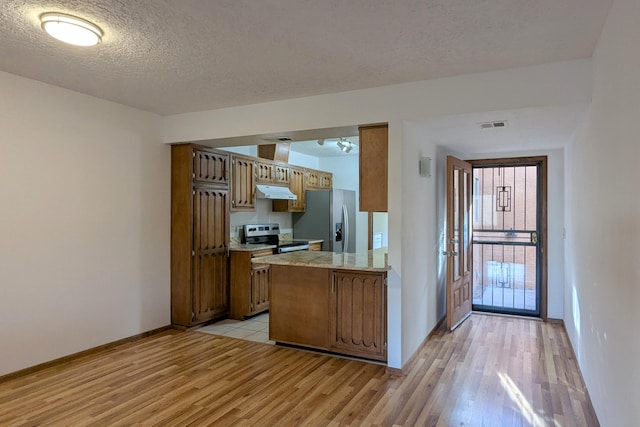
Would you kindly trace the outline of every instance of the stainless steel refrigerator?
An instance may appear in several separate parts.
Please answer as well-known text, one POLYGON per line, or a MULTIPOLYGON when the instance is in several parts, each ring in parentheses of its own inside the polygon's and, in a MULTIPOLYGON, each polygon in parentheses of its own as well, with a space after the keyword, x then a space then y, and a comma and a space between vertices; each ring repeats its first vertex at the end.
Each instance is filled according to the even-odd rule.
POLYGON ((306 191, 306 209, 304 213, 292 213, 293 239, 323 239, 322 247, 324 251, 356 253, 356 232, 355 191, 334 189, 332 190, 306 191))

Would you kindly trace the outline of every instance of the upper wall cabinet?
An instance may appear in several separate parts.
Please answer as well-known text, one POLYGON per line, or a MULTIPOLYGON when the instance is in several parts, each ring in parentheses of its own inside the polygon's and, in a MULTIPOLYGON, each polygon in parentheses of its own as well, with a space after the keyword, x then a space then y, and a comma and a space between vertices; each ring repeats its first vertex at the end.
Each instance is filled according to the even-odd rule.
POLYGON ((273 211, 280 212, 304 212, 306 207, 305 198, 305 179, 306 169, 293 166, 291 165, 290 169, 289 190, 297 196, 297 200, 273 200, 273 211))
POLYGON ((256 179, 256 162, 255 158, 246 156, 232 155, 231 158, 232 165, 231 169, 232 173, 231 180, 231 211, 254 211, 256 205, 255 201, 256 197, 255 191, 256 179))
POLYGON ((257 174, 256 181, 258 184, 262 184, 286 186, 289 184, 290 168, 288 164, 284 164, 265 159, 258 158, 256 161, 257 174))
POLYGON ((359 157, 360 207, 360 211, 373 212, 388 212, 388 126, 386 125, 365 126, 359 127, 360 159, 359 157))
POLYGON ((308 169, 305 179, 305 188, 311 190, 323 190, 332 188, 332 173, 322 171, 312 170, 308 169))
POLYGON ((193 159, 194 157, 192 178, 195 183, 211 184, 228 185, 228 169, 229 155, 217 153, 210 151, 206 151, 203 149, 194 149, 193 152, 193 159))

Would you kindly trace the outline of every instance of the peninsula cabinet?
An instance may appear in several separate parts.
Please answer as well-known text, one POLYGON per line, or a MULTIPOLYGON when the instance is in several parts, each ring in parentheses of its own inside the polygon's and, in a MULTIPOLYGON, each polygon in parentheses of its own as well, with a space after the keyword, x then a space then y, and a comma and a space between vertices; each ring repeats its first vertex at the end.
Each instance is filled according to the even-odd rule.
POLYGON ((359 148, 360 152, 359 163, 359 201, 360 211, 371 212, 388 212, 388 126, 386 125, 366 126, 359 127, 359 148))
POLYGON ((171 230, 171 308, 172 324, 185 327, 193 326, 228 314, 229 304, 228 259, 229 241, 229 192, 228 187, 229 165, 229 156, 225 153, 191 144, 172 145, 171 230))
POLYGON ((386 273, 362 270, 343 270, 297 265, 282 265, 271 263, 270 337, 273 341, 325 350, 340 354, 382 361, 387 360, 386 327, 386 273))
POLYGON ((329 302, 331 327, 330 350, 340 353, 344 353, 379 360, 386 360, 386 305, 385 274, 364 272, 348 272, 336 270, 332 274, 332 289, 329 302))
POLYGON ((232 172, 231 181, 231 211, 255 211, 256 205, 256 194, 255 190, 256 182, 256 163, 255 158, 244 156, 232 155, 231 160, 232 164, 231 168, 232 172))

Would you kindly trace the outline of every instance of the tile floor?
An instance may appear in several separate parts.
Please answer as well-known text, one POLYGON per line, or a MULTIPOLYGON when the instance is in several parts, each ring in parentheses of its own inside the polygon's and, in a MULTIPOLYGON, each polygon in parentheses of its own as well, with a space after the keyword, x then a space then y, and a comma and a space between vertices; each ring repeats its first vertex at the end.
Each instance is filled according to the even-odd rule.
POLYGON ((243 321, 230 319, 226 319, 210 325, 197 329, 197 331, 252 341, 271 344, 276 344, 269 340, 268 334, 269 322, 269 313, 264 313, 243 321))

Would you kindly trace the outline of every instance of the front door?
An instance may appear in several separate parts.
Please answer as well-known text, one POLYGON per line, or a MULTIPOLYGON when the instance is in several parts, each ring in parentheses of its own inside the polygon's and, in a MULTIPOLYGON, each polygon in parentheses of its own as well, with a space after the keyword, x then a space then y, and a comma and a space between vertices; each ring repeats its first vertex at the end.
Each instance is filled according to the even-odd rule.
POLYGON ((452 331, 470 315, 472 307, 471 279, 472 261, 470 216, 471 206, 471 186, 472 168, 471 164, 451 156, 447 156, 447 224, 446 249, 444 253, 447 257, 447 328, 452 331))
POLYGON ((546 239, 546 157, 530 157, 471 161, 473 168, 473 213, 472 217, 473 231, 473 310, 532 316, 545 318, 546 297, 546 253, 543 249, 546 239))

